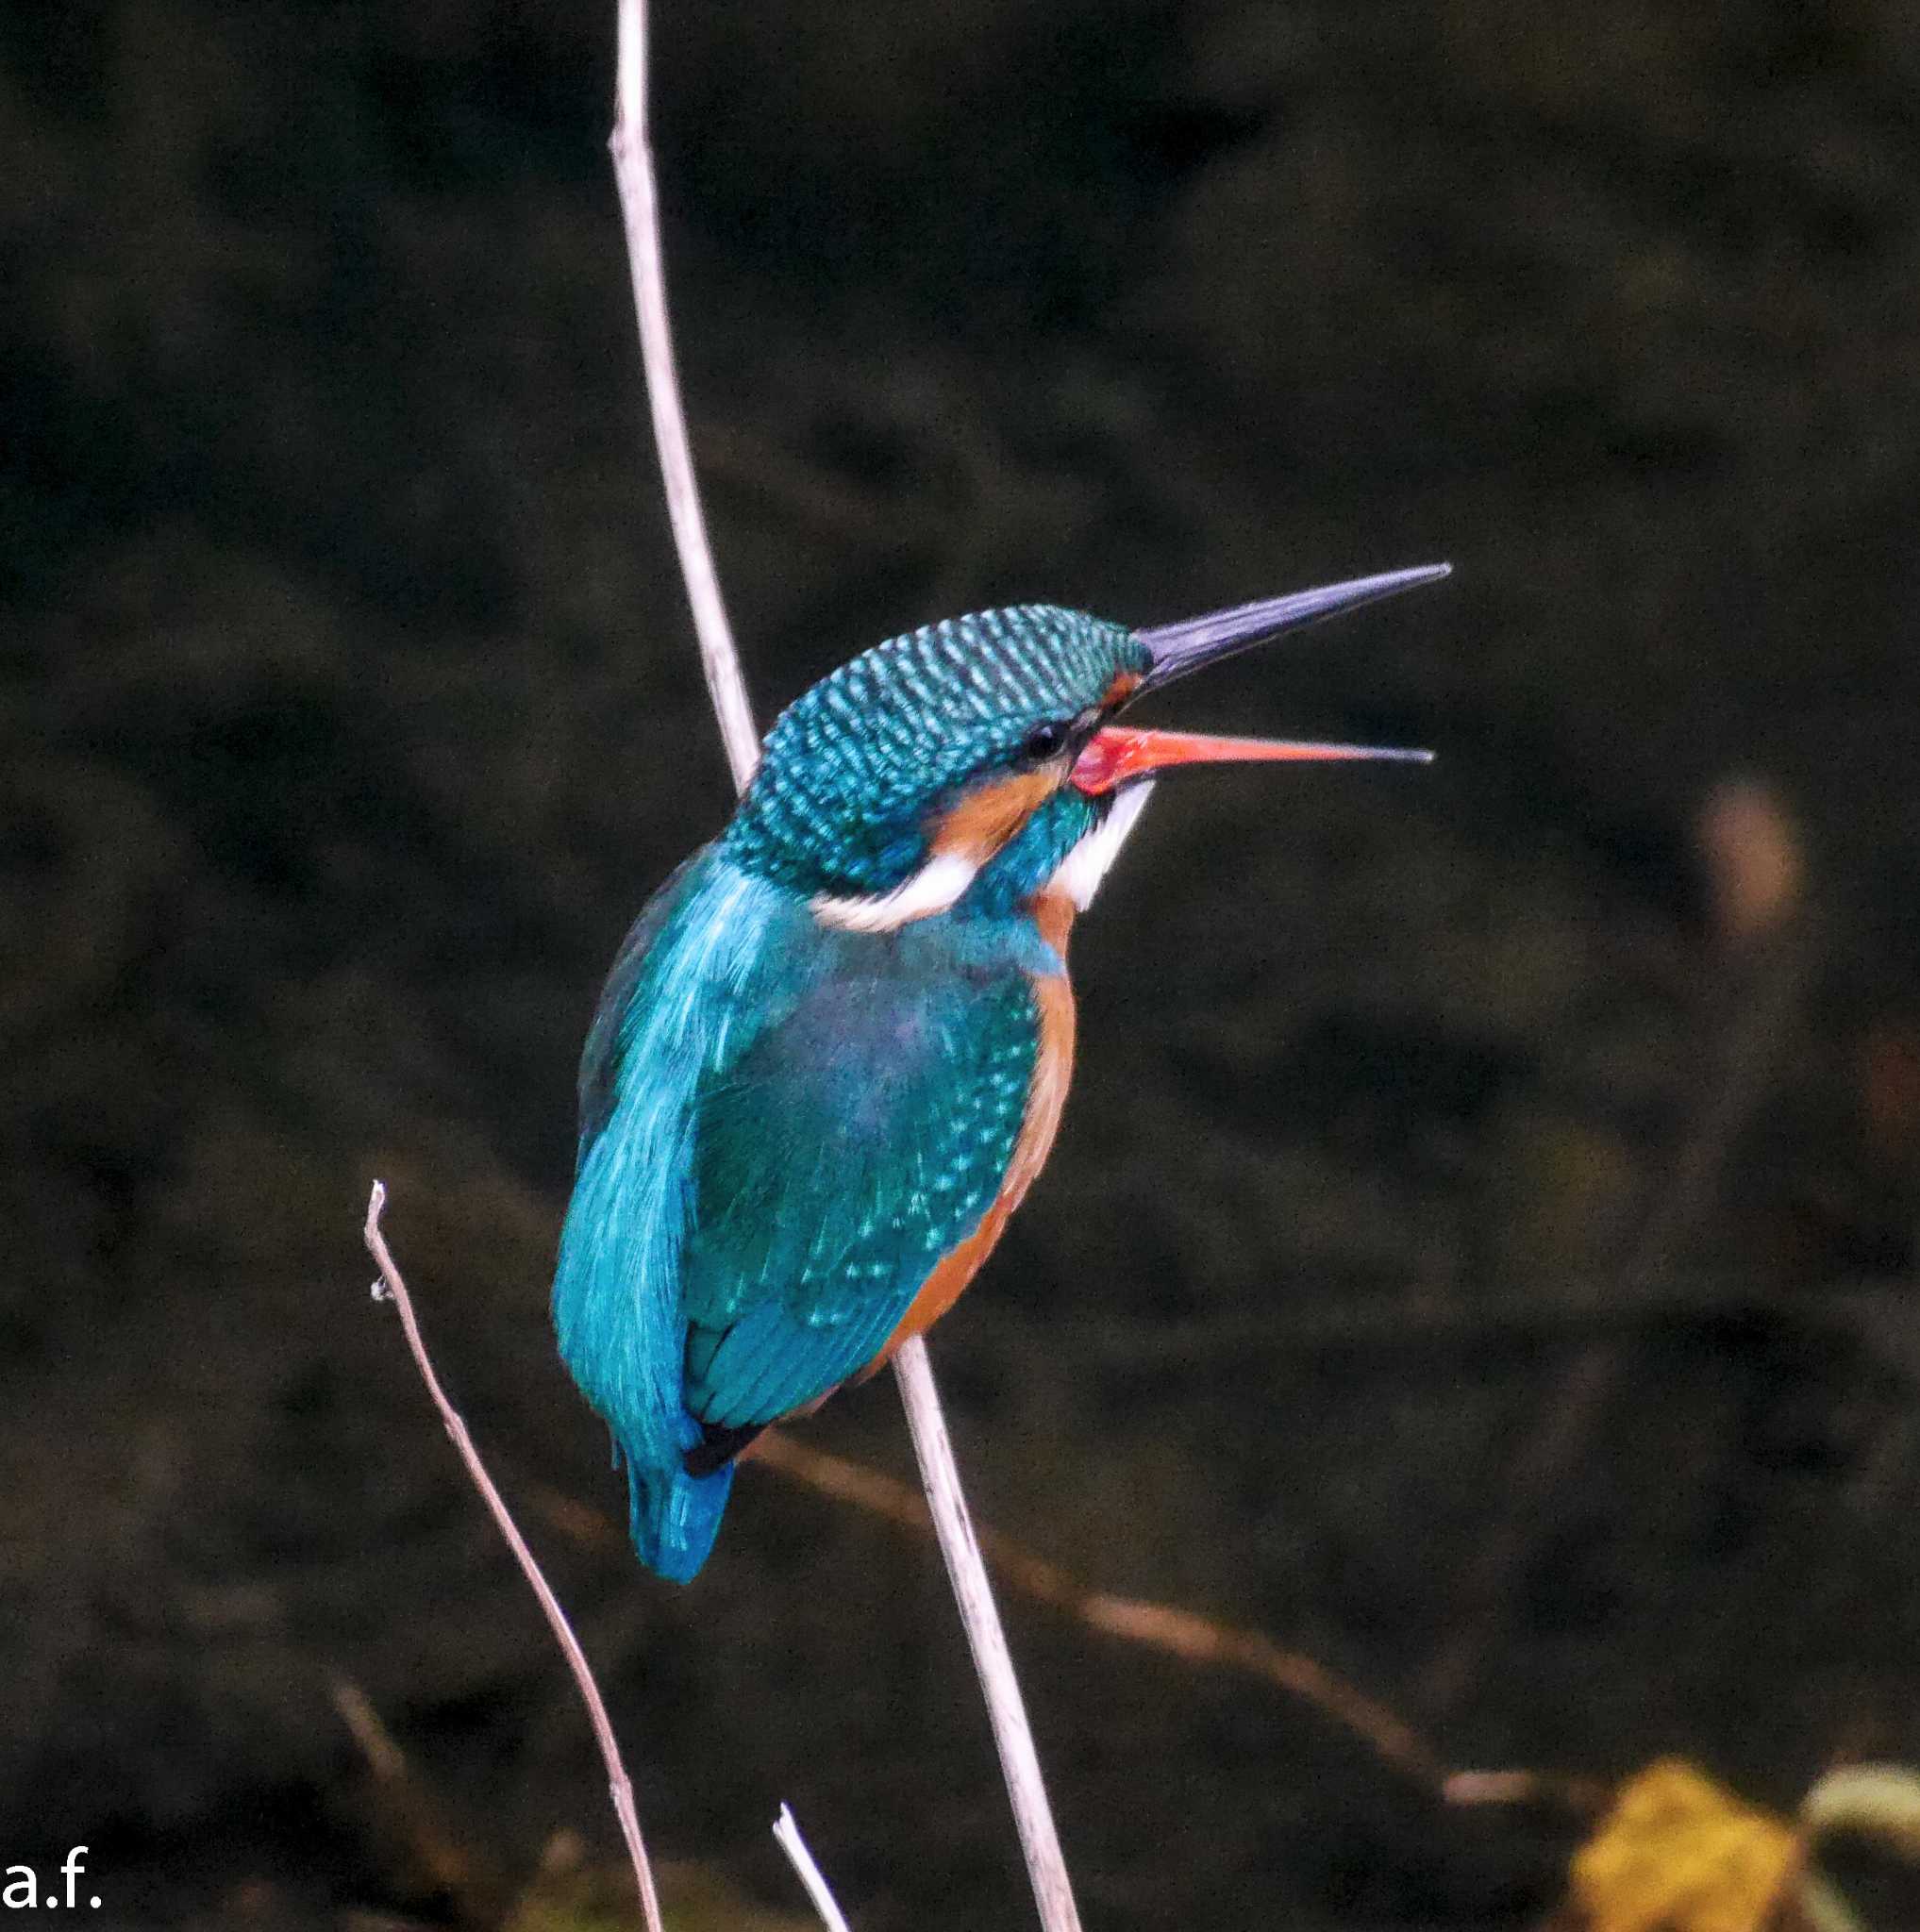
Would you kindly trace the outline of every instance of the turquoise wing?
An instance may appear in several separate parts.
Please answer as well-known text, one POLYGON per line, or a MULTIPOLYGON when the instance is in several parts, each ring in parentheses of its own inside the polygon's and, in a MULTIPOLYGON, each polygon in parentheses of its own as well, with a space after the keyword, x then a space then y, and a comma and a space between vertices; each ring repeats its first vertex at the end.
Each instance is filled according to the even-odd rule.
POLYGON ((751 1037, 747 1019, 767 1009, 754 993, 767 959, 784 953, 795 914, 787 895, 727 866, 710 847, 675 876, 643 914, 615 962, 580 1067, 581 1133, 574 1191, 561 1237, 552 1307, 560 1352, 578 1385, 609 1424, 629 1478, 631 1534, 642 1559, 664 1575, 686 1581, 704 1562, 724 1510, 731 1470, 694 1474, 684 1462, 703 1435, 684 1402, 685 1327, 678 1281, 689 1195, 693 1102, 700 1080, 751 1037))
POLYGON ((719 1525, 732 1472, 715 1442, 810 1402, 872 1361, 941 1257, 976 1228, 997 1193, 1019 1139, 1040 1037, 1030 974, 1059 962, 1020 933, 919 930, 891 937, 826 933, 794 895, 745 874, 710 848, 664 888, 635 927, 614 966, 582 1060, 579 1159, 555 1277, 554 1314, 562 1356, 588 1398, 609 1424, 629 1480, 634 1545, 650 1568, 683 1581, 701 1568, 719 1525))
POLYGON ((753 1428, 808 1404, 867 1366, 885 1344, 935 1265, 976 1228, 996 1197, 1020 1137, 1039 1046, 1039 1017, 1029 978, 1016 968, 930 970, 924 947, 893 949, 868 940, 846 950, 867 956, 819 979, 697 1091, 693 1102, 691 1211, 681 1270, 687 1410, 713 1429, 753 1428))

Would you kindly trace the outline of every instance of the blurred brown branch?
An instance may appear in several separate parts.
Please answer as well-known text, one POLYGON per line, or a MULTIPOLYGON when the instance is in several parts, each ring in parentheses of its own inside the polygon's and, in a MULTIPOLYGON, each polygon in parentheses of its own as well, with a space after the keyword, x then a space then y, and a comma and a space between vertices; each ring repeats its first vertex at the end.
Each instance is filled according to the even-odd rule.
POLYGON ((357 1807, 401 1895, 450 1907, 459 1924, 478 1926, 498 1924, 508 1899, 506 1879, 478 1834, 457 1824, 438 1791, 417 1773, 362 1688, 351 1679, 337 1676, 330 1687, 330 1699, 366 1765, 373 1804, 357 1807))
MULTIPOLYGON (((1232 1669, 1257 1676, 1309 1703, 1370 1745, 1383 1760, 1416 1782, 1439 1790, 1448 1771, 1430 1745, 1390 1710, 1311 1658, 1281 1647, 1261 1634, 1223 1624, 1192 1611, 1095 1590, 988 1525, 979 1527, 980 1545, 997 1574, 1017 1591, 1110 1636, 1144 1645, 1196 1666, 1232 1669)), ((782 1431, 770 1431, 753 1446, 752 1459, 809 1487, 925 1536, 931 1528, 925 1501, 910 1486, 860 1464, 811 1447, 782 1431)))
MULTIPOLYGON (((1279 1645, 1262 1633, 1230 1625, 1192 1610, 1096 1590, 988 1524, 977 1527, 980 1548, 1002 1580, 1017 1591, 1110 1638, 1144 1646, 1196 1668, 1228 1670, 1251 1676, 1308 1704, 1371 1750, 1387 1767, 1449 1806, 1537 1806, 1585 1815, 1604 1803, 1607 1787, 1597 1779, 1522 1769, 1477 1771, 1454 1769, 1426 1738, 1392 1709, 1310 1656, 1279 1645)), ((925 1497, 911 1485, 855 1461, 809 1445, 778 1428, 758 1438, 746 1458, 827 1497, 927 1538, 934 1533, 925 1497)), ((610 1551, 626 1546, 615 1523, 593 1507, 544 1487, 536 1489, 537 1505, 559 1530, 583 1544, 610 1551)))

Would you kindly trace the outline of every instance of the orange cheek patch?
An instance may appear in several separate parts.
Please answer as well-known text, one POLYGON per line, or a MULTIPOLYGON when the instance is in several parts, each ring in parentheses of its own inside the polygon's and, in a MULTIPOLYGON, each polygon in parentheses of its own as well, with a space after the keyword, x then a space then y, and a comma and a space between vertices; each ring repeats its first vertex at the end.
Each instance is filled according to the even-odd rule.
POLYGON ((999 851, 1031 814, 1058 786, 1058 774, 1039 771, 990 782, 966 792, 935 826, 930 841, 934 854, 962 858, 982 864, 999 851))
POLYGON ((1130 671, 1122 671, 1115 674, 1101 701, 1100 708, 1104 710, 1114 708, 1125 703, 1137 691, 1143 680, 1141 675, 1130 671))

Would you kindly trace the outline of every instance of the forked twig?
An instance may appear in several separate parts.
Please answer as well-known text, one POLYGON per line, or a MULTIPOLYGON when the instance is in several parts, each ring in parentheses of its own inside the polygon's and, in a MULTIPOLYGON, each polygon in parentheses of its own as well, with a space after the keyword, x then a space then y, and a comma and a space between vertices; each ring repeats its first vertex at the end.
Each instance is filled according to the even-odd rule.
POLYGON ((566 1659, 586 1707, 608 1775, 611 1799, 631 1860, 648 1932, 663 1932, 659 1903, 638 1820, 632 1786, 591 1667, 564 1612, 485 1467, 463 1421, 443 1390, 426 1350, 409 1293, 381 1231, 380 1221, 386 1199, 385 1184, 376 1180, 372 1188, 364 1228, 364 1241, 381 1274, 375 1296, 392 1301, 417 1369, 465 1468, 524 1574, 566 1659))
MULTIPOLYGON (((714 709, 737 789, 744 790, 759 757, 752 715, 704 524, 675 369, 659 228, 658 200, 647 125, 647 51, 645 0, 619 0, 617 122, 610 142, 625 219, 632 281, 658 453, 676 546, 714 709)), ((1041 1918, 1046 1932, 1078 1932, 1078 1916, 1010 1654, 972 1529, 924 1342, 916 1336, 896 1352, 894 1368, 943 1554, 990 1714, 1041 1918)))

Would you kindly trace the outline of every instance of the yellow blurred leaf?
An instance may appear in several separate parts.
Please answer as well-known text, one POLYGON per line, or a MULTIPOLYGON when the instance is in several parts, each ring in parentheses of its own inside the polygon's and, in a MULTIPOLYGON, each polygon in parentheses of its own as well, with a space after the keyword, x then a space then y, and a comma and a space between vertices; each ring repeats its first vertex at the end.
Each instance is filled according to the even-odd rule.
POLYGON ((1801 1849, 1790 1824, 1745 1804, 1682 1759, 1658 1760, 1626 1783, 1593 1838, 1576 1854, 1571 1870, 1573 1897, 1592 1932, 1763 1932, 1783 1891, 1797 1875, 1801 1849))

